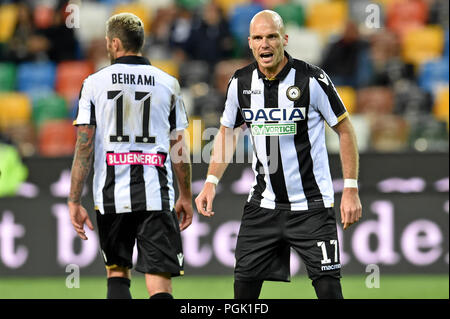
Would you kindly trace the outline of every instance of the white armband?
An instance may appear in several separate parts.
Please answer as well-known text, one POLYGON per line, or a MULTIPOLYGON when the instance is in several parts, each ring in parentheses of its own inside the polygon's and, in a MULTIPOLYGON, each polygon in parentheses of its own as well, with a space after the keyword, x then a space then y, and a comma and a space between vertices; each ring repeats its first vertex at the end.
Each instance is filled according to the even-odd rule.
POLYGON ((205 183, 208 182, 212 183, 216 185, 218 184, 219 180, 216 176, 212 175, 208 175, 206 179, 205 183))
POLYGON ((358 188, 358 181, 355 179, 344 179, 344 188, 358 188))

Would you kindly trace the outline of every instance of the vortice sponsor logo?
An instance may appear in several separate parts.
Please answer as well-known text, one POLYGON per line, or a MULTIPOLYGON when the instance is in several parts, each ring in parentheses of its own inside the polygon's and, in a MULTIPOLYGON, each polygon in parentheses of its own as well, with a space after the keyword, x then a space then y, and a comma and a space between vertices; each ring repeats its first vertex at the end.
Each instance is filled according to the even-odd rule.
POLYGON ((268 136, 291 135, 296 135, 296 124, 292 123, 284 123, 282 124, 251 124, 251 131, 254 136, 261 136, 259 135, 268 136))

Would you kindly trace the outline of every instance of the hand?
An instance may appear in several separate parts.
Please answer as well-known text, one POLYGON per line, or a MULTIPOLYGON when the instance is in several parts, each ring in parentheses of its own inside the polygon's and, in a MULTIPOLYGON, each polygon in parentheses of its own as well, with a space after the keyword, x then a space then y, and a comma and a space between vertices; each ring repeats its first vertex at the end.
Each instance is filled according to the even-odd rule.
POLYGON ((88 229, 94 230, 93 224, 92 223, 84 207, 81 206, 81 204, 70 202, 68 202, 70 217, 73 226, 78 235, 81 239, 86 240, 88 239, 86 235, 85 236, 84 225, 85 224, 90 228, 88 229))
POLYGON ((181 231, 185 230, 192 222, 193 215, 192 202, 191 196, 181 196, 177 201, 175 205, 175 210, 177 214, 178 220, 182 220, 181 221, 179 225, 181 231))
POLYGON ((357 222, 362 216, 362 208, 358 193, 358 188, 344 188, 342 196, 341 204, 340 208, 341 214, 341 222, 344 226, 343 227, 344 230, 348 228, 351 225, 357 222))
POLYGON ((207 217, 210 217, 214 215, 214 213, 212 210, 212 205, 215 195, 215 191, 216 185, 212 183, 206 182, 202 190, 199 194, 195 200, 196 205, 198 212, 207 217))

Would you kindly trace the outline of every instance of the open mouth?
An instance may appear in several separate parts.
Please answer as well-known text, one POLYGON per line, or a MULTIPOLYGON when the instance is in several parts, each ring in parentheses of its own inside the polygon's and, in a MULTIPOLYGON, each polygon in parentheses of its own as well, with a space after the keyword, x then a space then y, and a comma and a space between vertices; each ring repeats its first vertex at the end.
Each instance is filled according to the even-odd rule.
POLYGON ((260 53, 260 57, 264 62, 268 62, 271 61, 272 57, 273 57, 273 53, 262 53, 261 55, 260 53))

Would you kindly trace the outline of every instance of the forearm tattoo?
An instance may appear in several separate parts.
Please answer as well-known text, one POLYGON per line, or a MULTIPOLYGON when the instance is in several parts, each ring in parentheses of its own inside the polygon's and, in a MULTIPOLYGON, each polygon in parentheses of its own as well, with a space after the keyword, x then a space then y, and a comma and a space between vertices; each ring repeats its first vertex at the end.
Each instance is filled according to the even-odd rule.
POLYGON ((71 184, 70 193, 68 199, 69 202, 80 203, 83 187, 90 170, 92 164, 94 147, 95 127, 86 125, 84 126, 78 126, 77 139, 71 174, 71 184))

